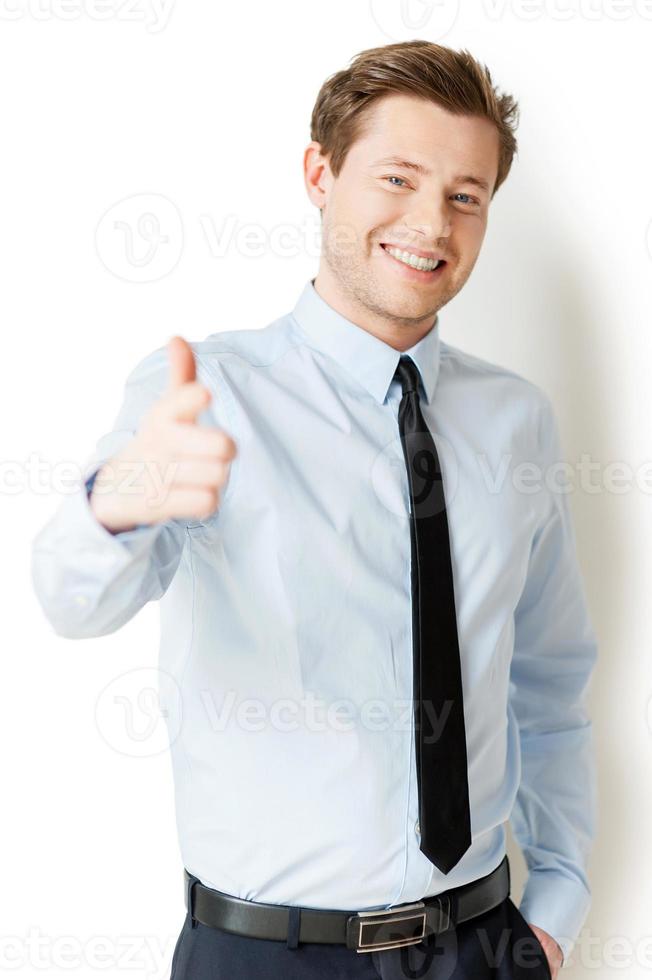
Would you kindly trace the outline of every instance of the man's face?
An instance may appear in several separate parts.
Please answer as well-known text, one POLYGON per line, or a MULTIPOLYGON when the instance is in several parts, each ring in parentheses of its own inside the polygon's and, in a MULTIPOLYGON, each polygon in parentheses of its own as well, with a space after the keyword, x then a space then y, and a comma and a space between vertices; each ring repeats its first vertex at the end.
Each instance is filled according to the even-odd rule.
POLYGON ((369 112, 367 133, 351 146, 338 177, 334 178, 326 159, 319 154, 307 157, 314 165, 311 197, 323 207, 322 254, 317 284, 325 298, 364 326, 373 323, 383 333, 406 333, 399 328, 432 326, 435 314, 459 292, 472 271, 485 234, 490 199, 498 171, 499 140, 497 129, 490 121, 478 117, 454 115, 432 103, 409 95, 393 94, 378 101, 369 112), (387 251, 387 245, 434 254, 446 261, 433 272, 412 269, 387 251), (389 157, 420 164, 426 172, 421 173, 398 163, 382 162, 389 157), (486 182, 486 189, 473 183, 469 177, 486 182), (321 190, 323 198, 315 197, 314 190, 321 190))

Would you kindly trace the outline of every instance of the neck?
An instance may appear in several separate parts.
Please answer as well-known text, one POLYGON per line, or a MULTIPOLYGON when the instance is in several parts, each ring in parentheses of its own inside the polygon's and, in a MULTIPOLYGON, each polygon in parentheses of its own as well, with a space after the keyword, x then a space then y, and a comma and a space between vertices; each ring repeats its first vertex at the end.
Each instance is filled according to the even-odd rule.
POLYGON ((339 281, 335 279, 322 266, 315 279, 311 280, 318 295, 339 314, 376 337, 388 345, 401 352, 408 350, 427 334, 436 324, 436 317, 431 313, 426 317, 418 320, 396 317, 388 317, 374 311, 363 305, 353 296, 341 288, 339 281))

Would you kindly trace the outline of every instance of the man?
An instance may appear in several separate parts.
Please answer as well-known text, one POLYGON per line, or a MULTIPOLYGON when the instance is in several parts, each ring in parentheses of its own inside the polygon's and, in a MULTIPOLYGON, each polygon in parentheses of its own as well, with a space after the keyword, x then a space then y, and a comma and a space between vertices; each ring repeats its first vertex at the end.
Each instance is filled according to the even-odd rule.
POLYGON ((556 977, 589 910, 587 864, 595 824, 595 773, 587 691, 598 650, 587 612, 567 500, 549 475, 562 456, 558 428, 548 396, 529 380, 441 341, 439 312, 469 280, 486 231, 490 202, 508 174, 515 150, 516 102, 494 90, 489 73, 469 55, 421 40, 367 50, 324 83, 315 104, 304 162, 305 188, 323 217, 323 248, 317 276, 306 283, 293 310, 260 330, 228 330, 191 345, 179 336, 143 359, 128 378, 121 412, 87 467, 87 485, 66 500, 34 543, 33 576, 44 610, 60 635, 85 638, 115 631, 151 599, 161 599, 161 676, 174 678, 180 696, 166 701, 168 724, 180 729, 172 750, 187 913, 173 956, 173 980, 209 977, 556 977), (530 870, 520 909, 511 901, 504 824, 510 818, 530 870))

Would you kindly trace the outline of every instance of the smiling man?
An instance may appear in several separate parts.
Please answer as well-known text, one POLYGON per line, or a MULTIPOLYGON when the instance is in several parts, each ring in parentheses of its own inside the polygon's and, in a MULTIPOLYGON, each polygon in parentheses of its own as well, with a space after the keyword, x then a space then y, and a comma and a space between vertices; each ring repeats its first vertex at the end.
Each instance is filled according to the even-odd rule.
POLYGON ((454 114, 427 98, 392 92, 370 104, 336 177, 328 160, 328 142, 312 141, 305 154, 306 180, 311 199, 323 212, 323 255, 315 285, 318 294, 343 315, 402 352, 431 330, 436 313, 462 289, 474 266, 486 231, 490 202, 500 174, 500 138, 495 122, 483 117, 454 114))
POLYGON ((413 40, 364 51, 322 85, 313 112, 303 172, 310 200, 322 213, 323 246, 317 275, 305 283, 292 310, 261 329, 224 331, 190 345, 180 336, 145 357, 130 374, 119 416, 86 465, 86 478, 34 540, 33 577, 41 603, 58 633, 75 638, 116 631, 149 600, 160 599, 162 694, 171 743, 186 914, 173 956, 172 980, 237 977, 496 980, 554 978, 573 947, 590 905, 587 865, 595 828, 595 766, 587 697, 597 652, 579 568, 567 499, 549 476, 563 456, 555 414, 546 393, 524 377, 442 341, 439 312, 467 283, 483 243, 491 200, 509 173, 515 150, 516 102, 495 90, 489 72, 467 53, 413 40), (510 819, 529 871, 520 909, 511 899, 505 825, 510 819))

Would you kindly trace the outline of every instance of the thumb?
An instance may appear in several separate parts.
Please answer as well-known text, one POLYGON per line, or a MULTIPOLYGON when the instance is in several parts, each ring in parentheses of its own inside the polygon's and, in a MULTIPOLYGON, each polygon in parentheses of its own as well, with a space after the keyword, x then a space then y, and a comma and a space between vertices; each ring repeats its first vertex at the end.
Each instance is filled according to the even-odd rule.
POLYGON ((196 380, 196 366, 193 352, 191 347, 183 337, 176 335, 169 340, 167 347, 170 366, 169 388, 172 392, 184 384, 196 380))

